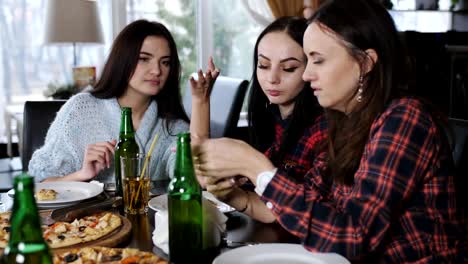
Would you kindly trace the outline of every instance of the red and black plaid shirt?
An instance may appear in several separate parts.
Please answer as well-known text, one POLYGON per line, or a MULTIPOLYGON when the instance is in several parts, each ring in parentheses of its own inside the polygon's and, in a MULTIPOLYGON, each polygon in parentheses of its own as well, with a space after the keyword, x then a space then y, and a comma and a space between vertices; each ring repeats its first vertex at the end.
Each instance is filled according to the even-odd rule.
POLYGON ((456 208, 453 163, 450 152, 430 115, 424 111, 420 102, 414 99, 399 99, 393 101, 386 111, 377 118, 370 129, 370 134, 358 169, 354 176, 354 184, 350 186, 337 185, 327 186, 322 180, 320 173, 325 165, 321 156, 315 161, 313 167, 305 176, 306 183, 300 184, 292 180, 281 167, 263 193, 262 199, 273 204, 272 211, 276 216, 281 225, 291 233, 299 237, 306 248, 312 251, 335 252, 353 261, 363 261, 367 263, 401 263, 405 262, 426 263, 457 263, 461 262, 463 235, 462 219, 456 208))
MULTIPOLYGON (((314 160, 319 153, 319 146, 326 140, 327 134, 327 126, 325 118, 321 114, 310 127, 305 129, 303 134, 295 146, 286 153, 280 164, 273 164, 277 167, 280 167, 286 172, 292 175, 298 175, 297 181, 304 181, 303 178, 307 171, 312 168, 314 160), (293 169, 295 173, 290 173, 293 169)), ((278 152, 280 147, 284 131, 289 124, 290 119, 281 120, 279 113, 277 114, 275 128, 275 138, 273 143, 264 153, 271 161, 274 152, 278 152)))

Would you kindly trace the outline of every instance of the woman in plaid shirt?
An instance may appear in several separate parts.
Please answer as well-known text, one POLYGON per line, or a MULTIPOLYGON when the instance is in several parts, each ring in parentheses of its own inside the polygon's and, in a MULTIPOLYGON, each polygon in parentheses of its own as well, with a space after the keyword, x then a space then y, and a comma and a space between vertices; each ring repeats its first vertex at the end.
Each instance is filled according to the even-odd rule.
MULTIPOLYGON (((274 21, 264 29, 257 39, 254 51, 254 69, 252 74, 248 108, 249 131, 252 145, 267 156, 276 167, 281 167, 287 170, 302 171, 302 176, 312 167, 313 159, 317 154, 320 144, 326 141, 326 125, 324 119, 320 117, 323 112, 307 83, 302 78, 306 63, 306 58, 303 52, 303 35, 307 27, 306 19, 299 17, 283 17, 274 21)), ((245 178, 236 181, 230 179, 213 183, 211 178, 207 182, 207 189, 220 199, 241 211, 260 221, 271 222, 275 220, 274 216, 255 192, 248 190, 251 185, 247 184, 240 188, 245 178)), ((250 148, 247 144, 243 146, 250 148)))
POLYGON ((201 147, 200 168, 204 175, 220 178, 240 174, 247 177, 256 184, 256 191, 271 210, 280 224, 291 233, 299 237, 307 250, 325 252, 336 252, 355 262, 376 263, 458 263, 463 262, 463 219, 456 199, 454 169, 451 153, 437 118, 424 103, 414 98, 401 96, 407 85, 405 59, 393 20, 385 9, 374 0, 332 0, 327 2, 314 14, 304 35, 304 50, 308 59, 307 66, 303 78, 311 83, 311 87, 321 106, 325 107, 329 130, 329 137, 326 149, 314 162, 314 167, 305 175, 306 183, 297 183, 292 175, 281 168, 276 168, 260 153, 252 151, 246 153, 239 143, 224 139, 206 141, 201 147))

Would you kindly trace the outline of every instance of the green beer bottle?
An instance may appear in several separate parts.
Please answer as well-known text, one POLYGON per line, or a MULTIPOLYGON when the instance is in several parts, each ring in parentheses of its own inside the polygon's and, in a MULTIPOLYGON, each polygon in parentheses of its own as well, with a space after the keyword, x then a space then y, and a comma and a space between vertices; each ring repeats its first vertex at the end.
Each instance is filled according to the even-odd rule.
POLYGON ((11 227, 10 239, 6 248, 5 248, 1 263, 39 263, 43 264, 52 263, 52 259, 48 246, 44 240, 37 207, 34 195, 34 179, 25 173, 22 173, 14 178, 14 189, 15 191, 12 214, 10 219, 11 227))
POLYGON ((170 261, 177 264, 190 263, 197 263, 202 257, 203 244, 202 235, 202 195, 201 188, 196 178, 191 154, 190 137, 190 133, 182 133, 178 135, 174 177, 169 184, 168 190, 169 234, 169 247, 170 261))
POLYGON ((133 127, 132 118, 132 109, 129 107, 123 107, 121 110, 121 124, 119 136, 119 140, 115 148, 114 159, 115 180, 116 186, 116 196, 123 196, 123 190, 121 174, 120 157, 123 156, 136 156, 137 153, 139 153, 139 147, 135 140, 135 132, 133 127))

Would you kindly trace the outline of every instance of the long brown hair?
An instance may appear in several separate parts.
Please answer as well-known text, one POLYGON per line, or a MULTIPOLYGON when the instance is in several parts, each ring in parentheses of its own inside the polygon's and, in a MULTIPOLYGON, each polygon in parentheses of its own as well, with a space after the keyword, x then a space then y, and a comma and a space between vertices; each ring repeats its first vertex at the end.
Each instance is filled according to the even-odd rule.
POLYGON ((370 59, 365 50, 372 49, 377 53, 378 59, 374 62, 372 69, 363 75, 363 87, 362 100, 349 114, 329 109, 325 110, 329 126, 328 151, 328 163, 327 180, 343 183, 348 185, 352 184, 368 139, 371 126, 378 115, 382 113, 391 100, 400 96, 407 88, 407 80, 406 75, 408 71, 403 48, 393 21, 385 8, 374 0, 332 0, 327 2, 309 19, 309 23, 317 23, 323 30, 327 30, 337 37, 348 52, 360 65, 362 74, 364 66, 370 59))
POLYGON ((125 27, 116 38, 104 67, 100 78, 91 93, 94 97, 105 99, 122 96, 125 92, 137 66, 140 52, 144 40, 149 36, 155 36, 162 37, 168 41, 171 54, 170 59, 170 70, 168 78, 162 90, 155 96, 151 99, 156 100, 158 109, 158 116, 166 119, 165 127, 169 131, 169 124, 174 120, 181 119, 189 123, 189 120, 182 105, 180 90, 180 63, 175 42, 171 34, 165 26, 161 23, 144 20, 136 20, 125 27))

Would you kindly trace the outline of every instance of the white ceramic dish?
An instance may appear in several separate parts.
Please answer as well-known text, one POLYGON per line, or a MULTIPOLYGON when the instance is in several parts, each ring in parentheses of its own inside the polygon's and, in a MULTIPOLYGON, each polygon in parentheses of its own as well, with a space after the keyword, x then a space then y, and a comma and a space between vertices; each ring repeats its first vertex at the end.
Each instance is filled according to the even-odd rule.
MULTIPOLYGON (((84 182, 44 182, 40 183, 35 183, 35 190, 44 189, 51 189, 55 190, 58 194, 56 200, 44 201, 35 201, 40 209, 54 209, 67 206, 72 205, 84 200, 94 197, 98 195, 103 191, 103 187, 96 184, 84 182)), ((14 189, 8 191, 8 196, 13 197, 14 195, 14 189)))
POLYGON ((285 264, 283 263, 292 264, 350 264, 350 262, 340 255, 333 253, 312 253, 303 248, 303 246, 298 244, 292 244, 277 243, 273 244, 262 244, 237 248, 223 253, 216 258, 213 262, 213 264, 236 264, 240 263, 247 264, 285 264))
MULTIPOLYGON (((155 211, 166 210, 167 210, 167 194, 164 194, 153 198, 149 201, 148 206, 155 211)), ((206 191, 203 191, 203 197, 208 200, 214 203, 219 210, 224 213, 232 212, 236 209, 220 201, 210 193, 206 191)))

